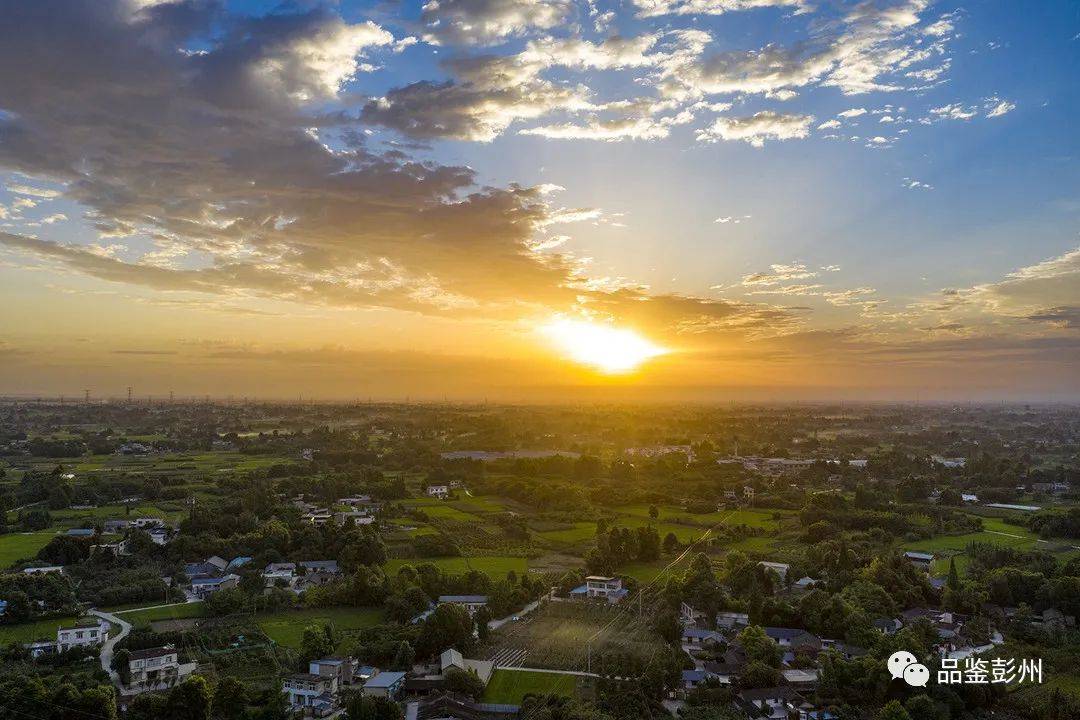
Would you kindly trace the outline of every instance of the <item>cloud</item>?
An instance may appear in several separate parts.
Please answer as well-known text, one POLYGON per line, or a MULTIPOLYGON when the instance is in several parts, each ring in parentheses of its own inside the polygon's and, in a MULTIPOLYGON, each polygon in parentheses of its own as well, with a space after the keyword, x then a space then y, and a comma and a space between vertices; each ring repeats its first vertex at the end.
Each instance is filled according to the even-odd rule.
POLYGON ((536 30, 547 30, 563 25, 572 14, 572 4, 567 0, 428 0, 423 7, 421 21, 425 28, 425 40, 435 44, 484 45, 498 44, 510 38, 520 36, 536 30))
POLYGON ((742 140, 758 148, 763 147, 766 139, 782 140, 807 137, 813 117, 808 115, 784 114, 771 111, 761 111, 751 116, 739 118, 718 117, 711 126, 699 131, 697 135, 698 139, 707 142, 714 142, 720 140, 742 140))
POLYGON ((633 4, 638 8, 638 17, 651 17, 667 15, 719 15, 731 12, 745 11, 764 8, 774 8, 793 9, 798 12, 807 11, 810 6, 806 0, 633 0, 633 4))
POLYGON ((458 77, 442 83, 422 81, 391 90, 383 97, 364 105, 362 116, 365 121, 394 129, 413 138, 426 139, 441 138, 480 141, 491 141, 516 121, 536 118, 558 110, 573 111, 593 108, 587 88, 562 86, 538 77, 543 65, 513 57, 481 56, 445 61, 444 66, 458 77))
POLYGON ((809 270, 805 263, 796 262, 788 264, 772 264, 768 272, 758 272, 742 276, 741 284, 745 286, 770 286, 793 280, 802 280, 817 277, 817 272, 809 270))
POLYGON ((1010 112, 1016 108, 1015 103, 995 97, 986 98, 987 111, 986 118, 993 118, 1002 116, 1010 112))
POLYGON ((58 190, 38 187, 17 183, 10 183, 6 185, 6 189, 12 193, 46 199, 51 199, 59 197, 62 193, 58 190))
POLYGON ((931 108, 930 112, 934 115, 941 119, 960 120, 969 120, 973 118, 978 114, 976 109, 963 106, 961 103, 952 103, 939 107, 931 108))
POLYGON ((835 129, 841 127, 841 123, 835 119, 831 119, 822 123, 818 125, 818 130, 824 130, 835 129))
POLYGON ((912 178, 904 178, 902 183, 905 188, 914 189, 932 190, 934 186, 912 178))

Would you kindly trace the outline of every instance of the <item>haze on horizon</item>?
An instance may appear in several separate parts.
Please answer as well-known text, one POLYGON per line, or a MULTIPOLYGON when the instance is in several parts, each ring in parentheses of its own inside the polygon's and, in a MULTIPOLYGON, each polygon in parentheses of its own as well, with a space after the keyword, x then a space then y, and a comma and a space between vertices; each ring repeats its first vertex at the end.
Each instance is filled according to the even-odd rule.
POLYGON ((447 0, 403 3, 230 0, 0 0, 0 321, 0 396, 122 396, 128 385, 147 395, 544 401, 883 400, 1080 400, 1080 82, 1080 5, 1064 0, 1032 4, 914 0, 447 0))

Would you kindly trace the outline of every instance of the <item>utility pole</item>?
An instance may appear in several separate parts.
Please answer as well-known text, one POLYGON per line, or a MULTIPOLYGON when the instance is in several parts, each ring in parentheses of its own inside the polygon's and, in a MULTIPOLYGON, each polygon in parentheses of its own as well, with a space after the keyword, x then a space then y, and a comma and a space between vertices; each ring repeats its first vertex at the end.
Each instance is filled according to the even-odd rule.
POLYGON ((127 403, 130 405, 132 401, 132 386, 128 386, 127 389, 127 403))
POLYGON ((89 404, 90 400, 90 390, 85 388, 84 393, 84 397, 85 403, 89 404))

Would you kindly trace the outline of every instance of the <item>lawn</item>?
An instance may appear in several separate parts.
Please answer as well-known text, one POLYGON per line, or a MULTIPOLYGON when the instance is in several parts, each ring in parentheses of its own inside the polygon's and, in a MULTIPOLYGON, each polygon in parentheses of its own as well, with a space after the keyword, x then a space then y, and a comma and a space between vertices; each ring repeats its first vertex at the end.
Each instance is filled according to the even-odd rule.
POLYGON ((274 613, 257 615, 256 621, 260 629, 275 643, 292 648, 300 647, 304 629, 308 626, 330 622, 338 632, 356 630, 376 625, 384 621, 384 611, 380 608, 360 608, 339 607, 281 611, 274 613))
POLYGON ((482 698, 483 703, 519 705, 526 694, 555 694, 573 697, 577 687, 577 676, 563 674, 499 669, 493 674, 482 698))
POLYGON ((7 568, 17 561, 27 559, 32 559, 36 557, 38 551, 57 535, 54 530, 49 530, 30 533, 12 533, 0 535, 0 568, 7 568))
POLYGON ((492 556, 490 557, 455 557, 392 559, 387 561, 383 567, 387 574, 394 576, 403 565, 410 564, 415 566, 424 563, 432 563, 448 574, 464 574, 471 570, 479 570, 493 577, 501 578, 512 570, 520 575, 526 572, 528 568, 527 558, 504 556, 492 556))
MULTIPOLYGON (((973 542, 977 542, 1001 546, 1025 549, 1031 549, 1036 545, 1034 536, 1017 538, 983 530, 985 531, 958 535, 943 535, 919 541, 903 544, 903 549, 924 552, 963 552, 973 542)), ((1018 532, 1013 534, 1022 534, 1018 532)))
MULTIPOLYGON (((706 528, 719 524, 725 526, 745 525, 756 528, 773 529, 778 528, 778 522, 773 518, 773 514, 790 515, 790 511, 757 510, 749 509, 727 510, 699 514, 687 512, 677 506, 660 506, 658 519, 660 523, 675 521, 679 523, 687 523, 706 528)), ((643 518, 649 518, 649 504, 620 506, 613 509, 618 513, 643 518)))
POLYGON ((202 602, 165 605, 144 610, 118 611, 114 614, 137 627, 147 626, 152 622, 157 621, 204 617, 206 613, 205 608, 202 602))
POLYGON ((6 625, 0 626, 0 644, 5 646, 11 643, 27 643, 36 640, 50 639, 55 641, 57 628, 62 625, 72 625, 77 618, 70 616, 63 616, 14 625, 6 625))

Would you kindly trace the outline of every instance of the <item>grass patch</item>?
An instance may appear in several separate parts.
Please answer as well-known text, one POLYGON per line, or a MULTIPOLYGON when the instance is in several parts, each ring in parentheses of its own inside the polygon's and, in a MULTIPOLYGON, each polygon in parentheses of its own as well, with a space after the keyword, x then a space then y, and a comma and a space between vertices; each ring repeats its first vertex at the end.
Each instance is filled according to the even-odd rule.
POLYGON ((498 669, 493 674, 482 698, 483 703, 519 705, 526 694, 555 694, 568 697, 574 697, 577 687, 577 676, 562 674, 498 669))
POLYGON ((271 640, 277 644, 292 648, 300 647, 304 630, 307 626, 329 623, 339 632, 346 632, 365 628, 380 624, 384 619, 384 611, 380 608, 359 608, 343 607, 341 608, 320 608, 284 611, 259 615, 255 618, 258 626, 271 640))
POLYGON ((62 616, 14 625, 8 625, 0 626, 0 645, 7 645, 11 643, 27 643, 37 640, 56 640, 56 633, 59 626, 66 625, 72 625, 78 619, 73 616, 62 616))
POLYGON ((0 568, 6 568, 20 560, 35 558, 39 550, 57 535, 54 530, 27 533, 11 533, 0 535, 0 568))
POLYGON ((144 627, 155 621, 206 617, 206 612, 204 604, 200 602, 165 605, 142 610, 126 611, 119 611, 115 613, 119 618, 128 622, 137 627, 144 627))
POLYGON ((445 573, 452 574, 463 574, 473 570, 478 570, 494 577, 503 577, 512 570, 520 575, 528 570, 528 563, 526 558, 505 556, 493 556, 489 557, 453 557, 394 559, 388 560, 383 567, 388 575, 395 575, 401 567, 407 564, 416 566, 429 561, 445 573))

